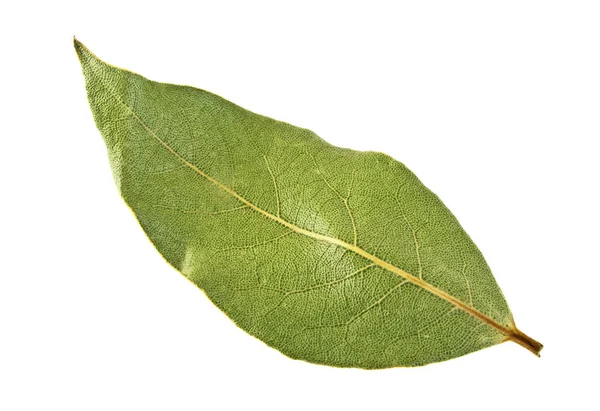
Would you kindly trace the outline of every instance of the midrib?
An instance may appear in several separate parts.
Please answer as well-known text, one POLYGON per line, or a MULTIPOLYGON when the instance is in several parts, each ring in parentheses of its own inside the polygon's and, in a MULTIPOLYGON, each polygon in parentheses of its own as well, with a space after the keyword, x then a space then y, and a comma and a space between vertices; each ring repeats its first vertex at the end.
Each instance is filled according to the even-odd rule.
POLYGON ((397 275, 441 298, 470 314, 508 336, 514 333, 510 329, 500 324, 493 319, 489 317, 442 290, 411 274, 392 264, 387 262, 357 246, 336 238, 313 232, 297 226, 257 206, 230 188, 201 170, 178 153, 155 133, 128 105, 122 102, 131 114, 149 134, 153 137, 166 149, 175 156, 183 163, 197 173, 253 210, 274 221, 300 234, 322 241, 337 245, 352 251, 379 266, 397 275))
MULTIPOLYGON (((454 305, 460 309, 472 315, 481 321, 499 331, 506 336, 506 340, 512 339, 522 345, 518 338, 520 331, 515 328, 506 327, 496 321, 444 291, 438 288, 392 264, 387 262, 357 246, 338 239, 304 229, 262 209, 243 197, 233 190, 201 170, 178 153, 156 134, 135 112, 128 104, 123 101, 110 85, 103 81, 102 83, 113 97, 124 106, 146 131, 179 160, 188 167, 253 210, 274 221, 298 233, 314 239, 336 245, 352 251, 379 266, 424 289, 434 295, 454 305)), ((86 49, 87 53, 93 54, 86 49)))

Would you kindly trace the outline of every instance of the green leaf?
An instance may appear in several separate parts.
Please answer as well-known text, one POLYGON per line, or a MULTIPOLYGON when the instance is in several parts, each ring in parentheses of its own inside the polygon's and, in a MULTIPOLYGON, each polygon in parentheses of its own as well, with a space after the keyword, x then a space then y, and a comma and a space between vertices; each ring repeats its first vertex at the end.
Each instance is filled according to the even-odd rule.
POLYGON ((149 238, 168 262, 194 283, 241 328, 292 358, 339 367, 379 368, 420 365, 446 360, 509 340, 515 341, 538 355, 543 346, 516 329, 510 310, 481 253, 445 205, 402 164, 382 153, 354 151, 333 146, 307 130, 255 114, 215 95, 195 88, 153 82, 133 73, 105 64, 75 39, 75 47, 82 65, 89 101, 97 125, 107 145, 110 162, 118 188, 149 238))

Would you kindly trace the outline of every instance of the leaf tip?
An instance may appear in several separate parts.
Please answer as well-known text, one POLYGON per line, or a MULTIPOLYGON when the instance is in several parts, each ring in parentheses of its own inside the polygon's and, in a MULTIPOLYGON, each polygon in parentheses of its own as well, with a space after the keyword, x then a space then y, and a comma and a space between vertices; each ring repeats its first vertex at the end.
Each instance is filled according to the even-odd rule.
POLYGON ((73 37, 73 44, 76 52, 81 62, 82 61, 83 62, 84 57, 92 53, 74 36, 73 37))
POLYGON ((104 63, 81 42, 73 35, 73 44, 81 64, 84 67, 91 62, 95 62, 104 63))

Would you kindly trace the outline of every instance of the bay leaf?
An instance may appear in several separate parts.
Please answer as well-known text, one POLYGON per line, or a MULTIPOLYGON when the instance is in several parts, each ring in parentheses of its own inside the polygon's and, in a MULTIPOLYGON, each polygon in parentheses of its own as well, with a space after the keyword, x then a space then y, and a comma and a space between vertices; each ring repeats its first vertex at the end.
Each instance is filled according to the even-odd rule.
POLYGON ((355 151, 332 146, 310 131, 252 113, 218 96, 196 88, 153 82, 137 74, 106 64, 75 39, 75 47, 83 69, 89 102, 97 125, 105 141, 114 177, 123 199, 134 212, 142 228, 165 259, 197 286, 242 329, 292 358, 338 367, 379 368, 422 365, 446 360, 507 341, 514 341, 538 355, 543 346, 517 329, 507 303, 480 251, 444 204, 401 163, 382 153, 355 151))

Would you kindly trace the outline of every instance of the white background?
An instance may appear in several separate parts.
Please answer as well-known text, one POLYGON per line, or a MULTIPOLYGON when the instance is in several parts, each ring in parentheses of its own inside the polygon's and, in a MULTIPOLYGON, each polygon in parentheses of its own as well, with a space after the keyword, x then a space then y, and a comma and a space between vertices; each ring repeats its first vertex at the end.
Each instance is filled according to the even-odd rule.
POLYGON ((105 0, 94 2, 5 2, 0 8, 0 188, 0 410, 90 410, 471 409, 598 409, 598 329, 599 249, 600 11, 596 1, 283 2, 130 2, 105 0), (105 148, 88 107, 80 67, 71 43, 73 34, 104 60, 159 81, 193 85, 216 93, 256 112, 311 129, 336 146, 384 151, 406 164, 447 204, 482 250, 507 298, 520 328, 545 344, 541 359, 510 342, 457 359, 414 369, 363 370, 327 368, 289 359, 235 327, 202 293, 161 259, 119 196, 108 165, 105 148))

